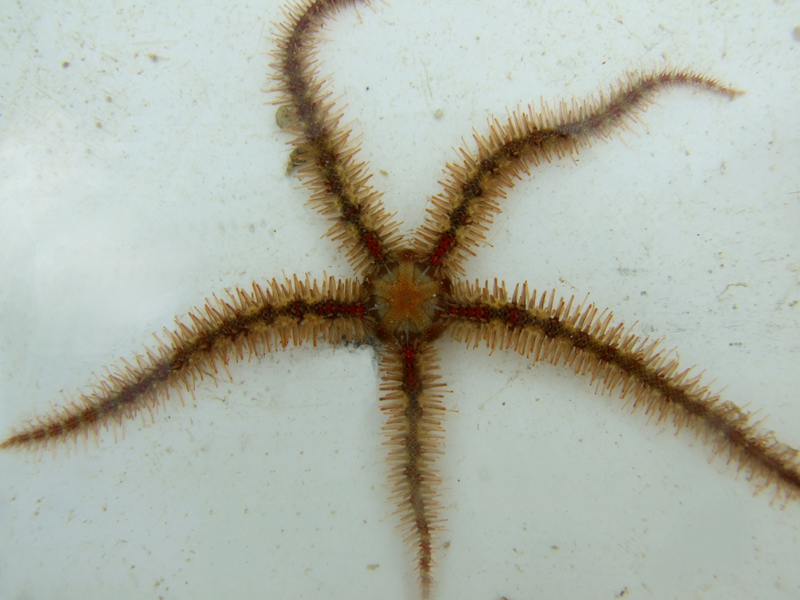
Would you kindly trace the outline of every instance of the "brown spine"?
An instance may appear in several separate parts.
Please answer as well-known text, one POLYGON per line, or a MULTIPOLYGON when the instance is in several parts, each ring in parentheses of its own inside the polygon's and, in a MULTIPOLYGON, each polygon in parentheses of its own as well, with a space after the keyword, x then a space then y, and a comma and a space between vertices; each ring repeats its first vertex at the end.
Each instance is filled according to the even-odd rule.
POLYGON ((613 324, 610 311, 599 312, 594 305, 572 307, 573 301, 555 300, 555 295, 529 293, 527 285, 518 286, 510 299, 504 288, 495 281, 493 288, 458 283, 445 309, 445 318, 454 338, 476 346, 483 340, 491 349, 512 349, 537 361, 547 360, 553 364, 562 363, 573 368, 576 374, 589 374, 601 391, 610 393, 619 388, 621 398, 627 398, 632 411, 642 406, 646 413, 657 415, 656 423, 670 418, 677 429, 688 427, 704 442, 712 446, 714 456, 723 455, 740 470, 746 472, 758 491, 770 488, 785 501, 800 500, 800 452, 777 441, 771 432, 760 430, 757 423, 751 423, 751 414, 724 400, 700 383, 700 376, 690 374, 690 369, 680 371, 676 358, 658 349, 659 343, 633 334, 621 324, 613 324))
POLYGON ((167 399, 171 389, 182 387, 191 392, 197 381, 230 361, 263 354, 281 346, 319 340, 337 343, 343 339, 362 340, 365 336, 366 297, 360 286, 354 282, 329 279, 320 287, 307 279, 303 282, 296 278, 280 284, 273 280, 266 290, 254 283, 252 292, 238 289, 226 299, 213 298, 201 309, 190 312, 188 322, 177 321, 177 329, 165 331, 170 343, 159 342, 158 348, 136 357, 133 364, 123 360, 123 366, 110 369, 107 376, 94 383, 92 391, 47 415, 33 419, 26 427, 15 431, 0 445, 0 449, 17 448, 42 448, 90 434, 97 435, 101 428, 121 425, 124 420, 133 419, 144 411, 150 412, 167 399))
POLYGON ((433 585, 432 573, 434 537, 442 520, 438 517, 440 506, 436 489, 440 482, 433 465, 435 457, 442 453, 438 446, 444 431, 441 424, 445 410, 441 402, 441 393, 437 390, 443 386, 438 380, 435 354, 432 348, 419 342, 408 342, 389 346, 383 353, 381 367, 383 373, 381 389, 384 393, 381 409, 387 414, 387 421, 383 429, 389 439, 383 444, 389 446, 390 480, 392 487, 392 498, 398 505, 396 512, 401 521, 400 526, 405 532, 405 540, 416 548, 416 567, 419 577, 422 598, 429 598, 433 585))
POLYGON ((296 147, 292 157, 293 164, 300 167, 298 173, 307 180, 312 191, 311 204, 324 215, 330 215, 333 224, 328 234, 347 248, 348 259, 357 271, 363 273, 371 272, 392 262, 399 239, 397 228, 379 202, 380 195, 371 188, 366 163, 354 160, 359 148, 348 145, 349 132, 339 129, 341 114, 331 101, 324 82, 318 79, 318 64, 315 35, 337 11, 358 3, 354 0, 318 0, 314 2, 303 2, 285 9, 286 22, 278 26, 278 48, 272 52, 275 88, 279 95, 278 123, 297 136, 291 143, 296 147))
POLYGON ((590 146, 593 140, 608 138, 616 131, 630 126, 664 88, 679 86, 694 86, 731 97, 741 93, 703 75, 684 69, 629 74, 606 94, 568 105, 562 101, 556 112, 544 104, 538 113, 531 105, 525 110, 514 110, 504 125, 496 119, 490 119, 488 136, 475 134, 476 154, 461 148, 462 162, 447 165, 443 192, 432 199, 432 207, 415 239, 415 249, 421 260, 435 268, 437 272, 450 279, 463 273, 462 263, 473 253, 472 248, 482 240, 494 214, 502 211, 498 202, 523 174, 530 175, 529 167, 577 153, 581 147, 590 146))

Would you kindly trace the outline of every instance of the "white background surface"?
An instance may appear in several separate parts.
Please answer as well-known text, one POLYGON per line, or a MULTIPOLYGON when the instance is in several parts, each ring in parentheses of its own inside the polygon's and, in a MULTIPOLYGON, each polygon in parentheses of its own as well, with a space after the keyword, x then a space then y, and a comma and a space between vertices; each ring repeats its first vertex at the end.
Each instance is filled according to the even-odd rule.
MULTIPOLYGON (((664 337, 686 365, 699 364, 732 401, 761 410, 782 441, 800 447, 798 380, 800 146, 798 4, 790 2, 552 2, 399 2, 344 12, 326 34, 321 56, 381 190, 409 231, 417 225, 455 146, 494 114, 529 100, 584 97, 640 65, 691 65, 748 91, 735 101, 685 90, 669 92, 645 116, 646 127, 537 172, 515 189, 468 274, 471 279, 493 277, 593 299, 648 336, 664 337)), ((308 194, 284 173, 288 153, 267 96, 271 22, 281 19, 277 2, 168 3, 161 8, 61 1, 3 8, 0 86, 0 424, 4 430, 73 396, 93 373, 131 353, 205 296, 288 273, 351 275, 346 262, 324 235, 326 223, 303 204, 308 194)), ((38 457, 8 452, 0 456, 0 598, 19 600, 114 598, 414 598, 416 586, 386 500, 377 364, 371 347, 355 349, 302 348, 234 366, 232 379, 202 384, 183 410, 176 396, 148 427, 138 422, 78 449, 38 457)), ((621 410, 617 399, 598 397, 572 373, 501 353, 468 350, 442 339, 442 372, 450 387, 443 497, 449 548, 438 553, 437 598, 496 598, 797 598, 800 594, 800 506, 779 509, 753 490, 698 442, 621 410)))

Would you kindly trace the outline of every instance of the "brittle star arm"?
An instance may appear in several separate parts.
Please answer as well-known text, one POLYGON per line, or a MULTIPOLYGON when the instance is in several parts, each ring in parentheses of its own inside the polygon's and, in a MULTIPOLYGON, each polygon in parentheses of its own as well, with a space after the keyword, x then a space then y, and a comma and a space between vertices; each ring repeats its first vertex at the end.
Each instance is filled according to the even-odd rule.
POLYGON ((370 187, 366 162, 356 162, 357 148, 348 144, 349 131, 339 129, 342 114, 329 99, 330 93, 325 90, 325 82, 318 79, 315 35, 336 12, 350 5, 356 4, 355 0, 307 0, 284 10, 287 22, 278 25, 278 48, 272 52, 275 88, 279 95, 278 124, 295 134, 292 159, 312 190, 311 204, 324 215, 330 215, 333 224, 328 234, 346 248, 348 259, 359 274, 366 274, 390 263, 399 239, 397 228, 379 202, 380 195, 370 187))
POLYGON ((800 452, 775 440, 772 433, 761 430, 758 423, 751 423, 751 415, 734 404, 723 400, 700 383, 700 376, 690 374, 690 369, 681 371, 675 357, 658 349, 659 343, 633 334, 621 324, 613 324, 611 312, 601 312, 593 305, 573 307, 573 300, 556 299, 554 294, 529 292, 527 283, 517 287, 510 298, 503 286, 495 281, 493 287, 458 283, 453 289, 444 310, 444 318, 454 338, 476 347, 483 341, 491 350, 512 349, 536 361, 546 361, 571 367, 576 374, 589 375, 599 391, 612 393, 617 389, 632 411, 642 408, 658 422, 671 419, 676 429, 689 428, 705 443, 711 445, 714 456, 724 455, 739 471, 744 471, 758 492, 770 488, 785 501, 800 500, 800 452))
POLYGON ((123 366, 113 368, 95 383, 91 392, 81 394, 78 399, 48 414, 31 420, 28 425, 16 430, 0 445, 0 449, 54 447, 62 442, 98 434, 101 429, 122 425, 126 421, 146 412, 151 413, 167 399, 171 390, 183 388, 192 393, 197 382, 207 376, 215 377, 220 367, 226 368, 230 361, 267 353, 290 344, 323 341, 335 344, 344 340, 364 340, 366 336, 366 294, 360 284, 347 280, 326 279, 321 286, 307 278, 302 282, 296 278, 280 283, 274 280, 265 289, 254 283, 251 292, 237 288, 227 299, 212 298, 201 308, 190 312, 185 322, 178 320, 176 330, 165 330, 169 340, 135 358, 134 364, 124 361, 123 366))
POLYGON ((439 275, 451 278, 463 273, 462 263, 475 252, 471 249, 481 241, 495 213, 502 212, 499 202, 523 175, 530 175, 529 167, 578 153, 581 147, 588 147, 595 140, 608 138, 616 131, 630 126, 663 89, 678 86, 694 86, 733 98, 741 92, 722 85, 715 80, 687 69, 679 70, 666 69, 649 72, 630 73, 606 94, 568 105, 563 101, 555 112, 544 103, 539 113, 532 107, 511 112, 505 125, 496 118, 490 119, 488 135, 474 134, 477 154, 461 148, 462 161, 447 165, 445 170, 444 191, 433 198, 425 221, 415 236, 415 250, 421 262, 431 265, 439 275))
POLYGON ((392 500, 396 501, 398 507, 395 513, 400 519, 400 528, 404 530, 405 540, 416 549, 415 559, 422 599, 428 599, 433 587, 433 549, 440 519, 438 515, 440 510, 437 488, 440 482, 434 468, 434 458, 442 453, 438 446, 444 432, 441 424, 445 410, 441 402, 443 384, 439 382, 437 361, 434 349, 427 343, 418 341, 389 344, 383 351, 381 357, 382 385, 381 410, 387 415, 383 430, 388 439, 383 444, 389 447, 390 481, 392 485, 392 500))

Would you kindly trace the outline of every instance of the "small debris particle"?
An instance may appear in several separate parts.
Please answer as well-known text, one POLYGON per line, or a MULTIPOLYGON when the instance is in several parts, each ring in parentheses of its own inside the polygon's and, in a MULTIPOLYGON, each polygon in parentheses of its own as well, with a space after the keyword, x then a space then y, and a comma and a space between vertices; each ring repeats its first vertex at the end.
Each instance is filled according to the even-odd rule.
POLYGON ((280 129, 285 129, 289 127, 294 124, 295 118, 293 117, 289 107, 286 105, 281 105, 276 111, 275 117, 276 123, 280 129))

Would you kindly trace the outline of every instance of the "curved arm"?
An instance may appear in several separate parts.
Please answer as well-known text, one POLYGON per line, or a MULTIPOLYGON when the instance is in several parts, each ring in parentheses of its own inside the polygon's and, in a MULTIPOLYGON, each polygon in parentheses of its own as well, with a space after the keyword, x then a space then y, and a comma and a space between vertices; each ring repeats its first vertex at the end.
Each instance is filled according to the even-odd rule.
POLYGON ((13 431, 0 445, 0 449, 49 447, 115 426, 146 411, 150 412, 169 397, 170 390, 183 387, 192 393, 197 381, 231 361, 268 353, 279 346, 324 340, 334 344, 344 339, 363 340, 365 336, 366 295, 359 284, 349 281, 326 280, 319 288, 316 282, 294 278, 281 284, 273 280, 265 290, 255 282, 251 293, 238 288, 226 299, 213 298, 205 303, 204 308, 190 311, 188 323, 178 320, 175 331, 165 330, 169 343, 160 341, 157 348, 135 358, 134 365, 124 360, 122 366, 110 368, 107 376, 94 383, 92 392, 81 394, 78 399, 13 431))
POLYGON ((447 165, 443 192, 432 199, 433 206, 415 237, 415 249, 421 261, 432 266, 441 275, 451 278, 463 273, 462 263, 473 253, 472 248, 481 241, 495 214, 501 211, 499 202, 523 175, 530 175, 529 167, 577 153, 581 147, 588 147, 595 140, 608 138, 616 131, 630 126, 654 99, 656 94, 668 87, 690 86, 733 97, 742 93, 705 76, 686 69, 680 70, 667 69, 658 71, 631 73, 618 81, 608 94, 567 105, 563 101, 555 112, 544 103, 539 113, 531 106, 524 110, 513 111, 504 125, 495 118, 490 120, 488 135, 473 135, 478 151, 473 154, 462 148, 460 152, 463 158, 461 162, 447 165))
POLYGON ((620 396, 633 411, 641 407, 659 422, 670 418, 677 429, 687 427, 713 448, 713 456, 724 455, 739 470, 745 470, 758 491, 771 488, 786 501, 800 499, 800 452, 775 440, 773 433, 760 430, 757 423, 751 423, 751 415, 734 404, 724 400, 700 383, 700 375, 690 375, 690 369, 680 371, 675 357, 658 349, 659 342, 635 335, 622 324, 613 324, 610 311, 601 312, 593 305, 573 307, 573 300, 556 299, 554 294, 528 292, 527 283, 516 287, 510 299, 504 287, 495 281, 493 287, 464 284, 456 285, 445 308, 445 320, 454 338, 476 346, 483 341, 492 349, 512 349, 535 360, 570 366, 576 374, 588 374, 601 392, 620 390, 620 396))
POLYGON ((350 5, 357 4, 356 0, 308 0, 285 10, 286 22, 278 26, 277 50, 272 51, 275 89, 279 94, 278 122, 295 135, 292 161, 300 167, 299 172, 308 182, 313 192, 310 202, 322 214, 330 216, 334 224, 327 234, 347 248, 349 260, 359 274, 374 271, 390 262, 399 240, 396 223, 390 222, 391 217, 379 204, 379 195, 368 184, 367 164, 353 160, 359 149, 348 144, 349 132, 338 129, 341 113, 329 99, 330 94, 324 91, 325 83, 318 80, 315 35, 336 12, 350 5))

